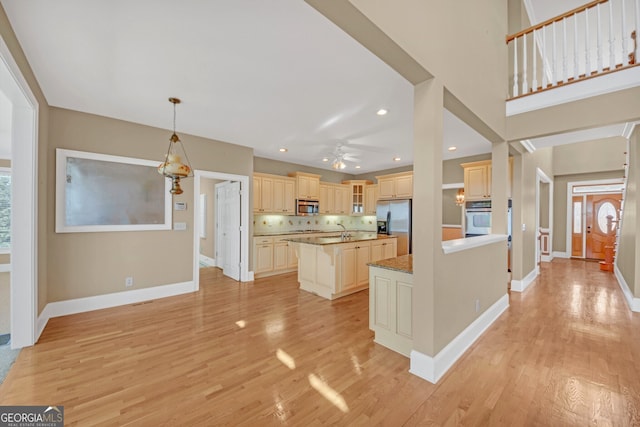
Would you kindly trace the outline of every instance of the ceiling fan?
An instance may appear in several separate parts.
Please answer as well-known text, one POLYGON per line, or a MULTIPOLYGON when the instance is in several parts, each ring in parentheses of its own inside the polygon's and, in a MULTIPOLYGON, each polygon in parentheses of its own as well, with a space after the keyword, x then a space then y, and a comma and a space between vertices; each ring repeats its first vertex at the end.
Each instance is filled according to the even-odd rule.
POLYGON ((332 161, 331 165, 333 169, 337 170, 341 170, 345 169, 347 165, 346 165, 345 161, 353 162, 357 162, 358 158, 351 154, 345 152, 342 143, 337 143, 336 147, 331 156, 325 157, 324 156, 323 161, 332 161))

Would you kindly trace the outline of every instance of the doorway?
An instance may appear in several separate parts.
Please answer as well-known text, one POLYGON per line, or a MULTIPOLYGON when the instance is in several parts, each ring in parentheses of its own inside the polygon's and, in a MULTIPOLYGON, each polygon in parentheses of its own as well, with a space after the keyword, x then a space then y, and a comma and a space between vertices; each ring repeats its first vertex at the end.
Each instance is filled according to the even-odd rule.
POLYGON ((571 257, 598 260, 605 260, 605 248, 614 246, 616 237, 617 225, 620 218, 620 212, 622 196, 622 192, 599 192, 589 193, 589 191, 598 189, 589 186, 574 186, 571 198, 571 257))
POLYGON ((250 232, 249 221, 249 176, 244 176, 208 171, 195 170, 194 176, 194 283, 199 290, 199 276, 201 245, 201 235, 206 234, 202 230, 211 216, 207 215, 207 221, 203 220, 203 210, 201 205, 208 197, 201 197, 204 180, 216 180, 214 195, 215 199, 214 206, 211 211, 215 212, 215 257, 215 265, 223 270, 224 274, 238 281, 249 281, 254 280, 248 269, 249 265, 249 236, 250 232))
POLYGON ((38 268, 36 252, 37 248, 37 180, 38 102, 21 72, 4 40, 0 36, 0 89, 11 105, 11 115, 10 128, 12 167, 11 184, 11 238, 10 310, 11 347, 15 349, 33 345, 44 327, 44 323, 37 322, 38 311, 37 288, 37 274, 38 268))

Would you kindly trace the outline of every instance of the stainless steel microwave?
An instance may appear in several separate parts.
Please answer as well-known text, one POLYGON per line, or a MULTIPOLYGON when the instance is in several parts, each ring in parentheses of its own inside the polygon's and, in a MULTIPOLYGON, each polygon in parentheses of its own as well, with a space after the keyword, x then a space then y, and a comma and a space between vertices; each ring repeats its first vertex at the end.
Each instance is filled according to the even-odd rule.
POLYGON ((297 199, 296 202, 296 215, 303 216, 319 215, 319 201, 315 200, 297 199))

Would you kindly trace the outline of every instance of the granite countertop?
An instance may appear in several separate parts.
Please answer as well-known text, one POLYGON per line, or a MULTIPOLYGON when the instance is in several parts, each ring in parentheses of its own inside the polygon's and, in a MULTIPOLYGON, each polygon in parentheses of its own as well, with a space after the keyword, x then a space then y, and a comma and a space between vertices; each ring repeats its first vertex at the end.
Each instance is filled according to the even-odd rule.
POLYGON ((362 241, 379 240, 381 239, 396 238, 396 236, 386 235, 379 235, 375 232, 351 232, 351 237, 343 239, 338 235, 333 234, 332 236, 320 237, 294 238, 286 239, 288 241, 294 243, 300 243, 316 245, 327 245, 351 243, 362 241))
POLYGON ((408 254, 394 258, 386 259, 370 263, 367 264, 372 267, 377 267, 392 270, 413 274, 413 267, 412 254, 408 254))
MULTIPOLYGON (((341 233, 341 230, 333 231, 308 230, 307 230, 294 230, 290 231, 282 232, 284 231, 274 232, 260 232, 252 234, 254 237, 273 236, 295 235, 298 234, 329 234, 333 235, 341 233)), ((352 233, 358 233, 358 231, 346 231, 352 233)))

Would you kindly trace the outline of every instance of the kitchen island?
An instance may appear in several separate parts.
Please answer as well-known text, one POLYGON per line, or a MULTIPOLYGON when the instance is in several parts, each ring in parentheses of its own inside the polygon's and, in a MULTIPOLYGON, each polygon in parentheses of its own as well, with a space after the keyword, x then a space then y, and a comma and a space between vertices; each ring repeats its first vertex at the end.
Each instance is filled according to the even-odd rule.
POLYGON ((374 232, 355 232, 341 238, 341 235, 286 239, 293 248, 298 258, 298 279, 301 289, 331 300, 368 288, 369 284, 368 262, 397 257, 397 240, 394 236, 380 235, 374 232))
POLYGON ((411 254, 369 263, 370 284, 369 327, 376 334, 373 341, 408 357, 411 352, 413 343, 412 336, 412 299, 413 277, 413 260, 411 254))

